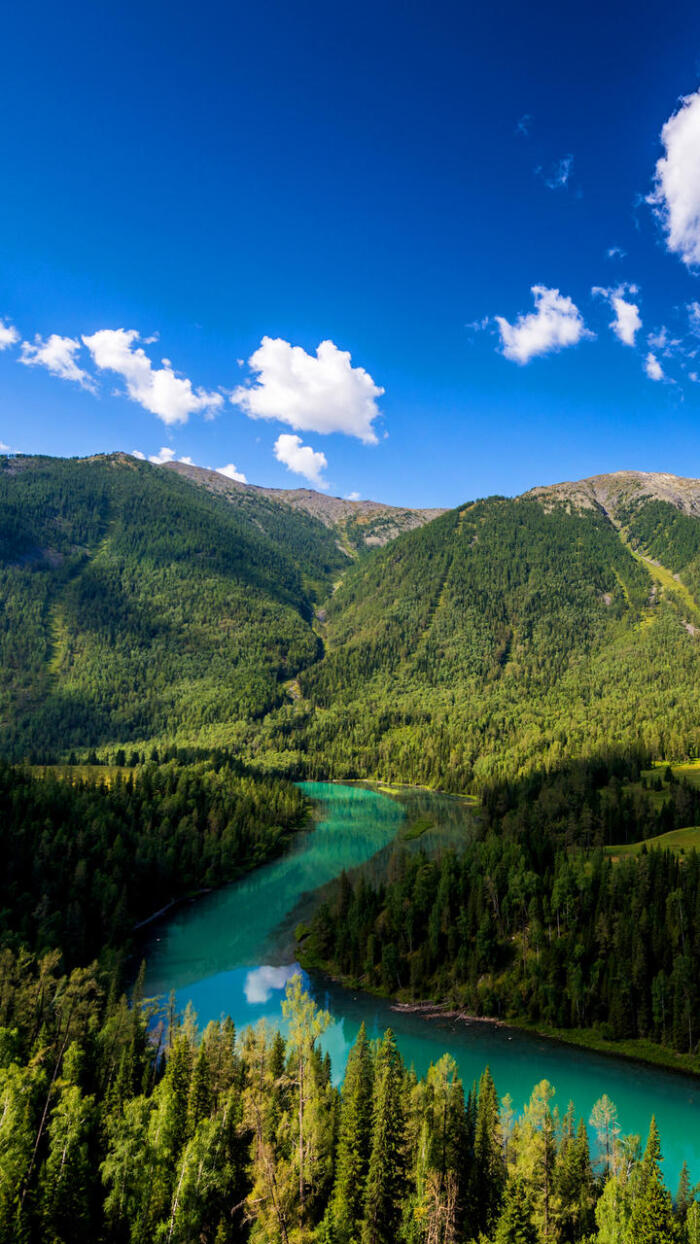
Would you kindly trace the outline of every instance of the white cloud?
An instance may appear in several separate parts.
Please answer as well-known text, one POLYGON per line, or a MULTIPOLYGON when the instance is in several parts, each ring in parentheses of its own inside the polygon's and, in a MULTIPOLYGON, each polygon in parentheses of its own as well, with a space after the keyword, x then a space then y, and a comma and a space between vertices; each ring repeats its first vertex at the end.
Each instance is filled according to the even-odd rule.
POLYGON ((175 452, 172 448, 166 446, 161 448, 158 453, 147 456, 142 452, 138 450, 132 450, 130 456, 142 461, 148 461, 153 464, 157 465, 161 465, 176 461, 191 466, 196 465, 191 457, 185 456, 177 458, 175 452))
POLYGON ((53 334, 44 340, 37 333, 33 344, 27 341, 22 342, 19 362, 29 366, 42 366, 52 374, 62 379, 75 382, 92 393, 96 392, 95 380, 75 362, 75 355, 82 349, 80 340, 53 334))
POLYGON ((651 350, 646 357, 644 365, 644 369, 647 376, 654 381, 660 381, 664 379, 664 373, 659 361, 651 350))
POLYGON ((543 174, 546 186, 553 190, 566 188, 569 181, 573 165, 574 159, 573 155, 569 154, 561 158, 552 168, 548 176, 543 174))
POLYGON ((193 388, 191 380, 176 375, 169 361, 164 359, 160 368, 155 368, 141 346, 135 346, 140 337, 136 330, 106 329, 82 338, 99 369, 112 371, 123 377, 129 397, 168 425, 186 423, 191 413, 211 414, 223 404, 221 394, 193 388))
POLYGON ((526 113, 522 115, 516 123, 515 132, 520 135, 528 138, 533 119, 531 115, 526 113))
POLYGON ((242 472, 238 471, 236 467, 233 463, 230 463, 220 468, 216 468, 217 472, 230 479, 245 484, 248 482, 246 476, 242 472))
POLYGON ((671 358, 677 353, 690 358, 694 357, 695 351, 691 351, 685 348, 680 338, 672 338, 666 326, 663 326, 655 332, 650 332, 647 337, 648 344, 654 352, 660 352, 664 357, 671 358))
POLYGON ((244 984, 244 990, 247 1002, 252 1005, 267 1003, 274 991, 281 991, 292 978, 300 971, 297 964, 278 967, 265 965, 252 970, 247 973, 244 984))
POLYGON ((618 246, 613 246, 607 249, 606 256, 610 259, 622 259, 626 257, 627 252, 622 248, 618 246))
POLYGON ((535 312, 520 315, 514 325, 499 315, 495 317, 501 337, 501 351, 505 357, 524 365, 532 358, 576 344, 582 339, 594 337, 586 328, 581 314, 571 298, 561 295, 558 289, 550 289, 541 285, 534 285, 531 290, 535 304, 535 312))
POLYGON ((10 446, 5 443, 1 441, 0 442, 0 452, 10 452, 10 446))
POLYGON ((691 332, 695 335, 700 335, 700 304, 697 300, 687 304, 689 324, 691 332))
POLYGON ((609 303, 614 313, 614 318, 609 325, 620 341, 629 346, 634 346, 636 334, 642 325, 637 304, 627 300, 624 295, 628 293, 634 295, 638 293, 638 289, 635 285, 623 284, 615 288, 609 288, 593 287, 592 294, 604 297, 609 303))
POLYGON ((325 454, 315 451, 309 446, 303 445, 300 436, 289 434, 282 434, 278 438, 274 446, 275 457, 291 471, 302 475, 311 482, 322 488, 328 487, 320 474, 327 466, 327 460, 325 454))
POLYGON ((20 335, 18 331, 11 323, 7 323, 2 319, 0 319, 0 351, 4 350, 15 344, 19 341, 20 335))
POLYGON ((362 367, 352 367, 350 353, 341 350, 330 340, 321 342, 314 356, 282 339, 264 337, 260 346, 248 360, 248 366, 257 378, 252 386, 237 386, 230 399, 253 419, 277 419, 298 430, 325 434, 339 432, 356 437, 366 443, 378 443, 373 422, 379 415, 376 399, 385 392, 362 367))
POLYGON ((353 491, 346 495, 346 499, 352 501, 357 501, 361 499, 361 494, 357 491, 353 491))
POLYGON ((679 256, 688 267, 700 266, 700 90, 694 94, 684 97, 678 109, 665 123, 660 133, 666 154, 657 161, 654 189, 647 199, 654 209, 665 231, 667 248, 679 256))

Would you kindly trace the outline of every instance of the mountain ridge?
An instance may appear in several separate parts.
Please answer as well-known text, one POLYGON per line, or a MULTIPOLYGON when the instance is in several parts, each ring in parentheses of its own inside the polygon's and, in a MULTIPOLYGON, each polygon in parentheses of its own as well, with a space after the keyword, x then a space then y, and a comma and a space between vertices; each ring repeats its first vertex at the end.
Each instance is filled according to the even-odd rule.
POLYGON ((554 484, 537 486, 521 494, 521 498, 532 498, 545 502, 568 501, 581 508, 597 507, 614 518, 621 508, 627 509, 646 500, 664 501, 687 514, 700 517, 700 479, 679 476, 665 472, 648 472, 624 469, 618 471, 594 475, 575 481, 562 481, 554 484))
POLYGON ((186 466, 162 470, 125 453, 81 459, 0 457, 0 740, 11 757, 64 755, 72 748, 115 749, 129 743, 228 748, 268 770, 294 776, 377 777, 477 791, 487 782, 616 746, 679 759, 700 753, 700 482, 664 473, 620 472, 536 488, 516 498, 494 497, 463 504, 426 521, 426 513, 291 490, 298 505, 288 504, 283 490, 267 490, 186 466), (419 525, 400 531, 396 513, 419 525), (327 521, 308 511, 321 504, 327 521))
POLYGON ((236 481, 218 471, 180 462, 172 462, 163 465, 197 485, 223 496, 242 494, 263 496, 309 514, 328 527, 350 529, 358 543, 368 548, 381 547, 404 532, 421 526, 444 513, 446 508, 401 507, 371 500, 343 498, 329 495, 310 488, 278 489, 236 481))

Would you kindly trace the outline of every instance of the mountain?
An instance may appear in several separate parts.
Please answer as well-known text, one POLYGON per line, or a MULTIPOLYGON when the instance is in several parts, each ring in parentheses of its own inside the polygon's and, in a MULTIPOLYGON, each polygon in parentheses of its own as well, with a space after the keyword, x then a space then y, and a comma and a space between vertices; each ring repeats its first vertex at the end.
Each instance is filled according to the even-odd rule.
POLYGON ((630 507, 657 501, 669 504, 683 513, 700 517, 700 480, 688 479, 664 473, 651 473, 629 470, 590 477, 577 482, 567 482, 534 488, 524 495, 537 499, 546 505, 564 501, 578 509, 597 508, 615 521, 616 517, 627 513, 630 507))
POLYGON ((186 733, 201 742, 230 740, 238 722, 252 720, 284 697, 283 683, 319 657, 320 642, 311 625, 315 607, 348 562, 331 531, 305 513, 247 493, 234 500, 213 496, 172 472, 118 454, 80 460, 18 457, 0 459, 0 581, 3 606, 0 618, 0 746, 14 756, 186 733))
POLYGON ((616 746, 679 758, 700 748, 697 706, 700 679, 700 482, 629 471, 541 488, 514 499, 492 497, 436 513, 346 501, 305 490, 267 491, 181 464, 164 469, 118 454, 80 460, 0 458, 0 662, 0 749, 11 756, 53 754, 147 742, 231 747, 260 766, 298 775, 372 776, 475 790, 488 781, 616 746))
MULTIPOLYGON (((465 505, 404 536, 350 569, 325 611, 325 657, 300 676, 302 700, 297 707, 299 745, 338 774, 378 773, 387 779, 437 783, 459 789, 612 747, 637 747, 657 755, 694 755, 700 743, 697 708, 700 685, 700 522, 693 515, 700 482, 627 472, 544 489, 514 499, 494 498, 465 505)), ((268 723, 270 750, 280 747, 281 735, 268 723)), ((294 748, 294 730, 285 722, 285 745, 294 748)))
POLYGON ((267 498, 308 514, 336 532, 342 548, 353 556, 367 548, 382 547, 402 533, 422 526, 445 511, 440 509, 416 509, 396 507, 373 501, 338 498, 307 488, 285 490, 268 488, 246 484, 231 479, 218 472, 180 462, 167 463, 167 468, 216 494, 238 502, 245 496, 267 498))

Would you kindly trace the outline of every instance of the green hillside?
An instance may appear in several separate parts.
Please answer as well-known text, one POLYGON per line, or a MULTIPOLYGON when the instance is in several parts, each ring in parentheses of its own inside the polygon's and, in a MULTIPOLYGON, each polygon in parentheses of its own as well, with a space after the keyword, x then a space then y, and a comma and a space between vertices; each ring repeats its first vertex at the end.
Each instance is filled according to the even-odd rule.
POLYGON ((5 755, 43 762, 95 749, 109 756, 124 744, 230 747, 260 767, 299 776, 374 777, 478 792, 486 782, 620 747, 679 762, 700 752, 700 549, 699 488, 691 481, 623 474, 547 489, 513 500, 494 497, 448 511, 376 548, 349 547, 340 500, 271 491, 211 484, 211 472, 163 470, 121 454, 82 460, 0 458, 0 664, 0 748, 5 755))
POLYGON ((638 855, 644 851, 652 849, 667 850, 681 855, 691 851, 700 851, 700 825, 674 830, 642 842, 629 843, 612 845, 606 849, 606 853, 615 858, 631 855, 638 855))
MULTIPOLYGON (((285 738, 269 723, 271 750, 293 743, 295 730, 312 756, 322 757, 337 774, 374 773, 385 779, 426 782, 462 789, 491 777, 513 775, 539 765, 554 766, 568 755, 593 754, 617 745, 635 745, 652 755, 682 758, 700 744, 697 706, 700 683, 700 655, 687 596, 659 584, 657 567, 649 566, 629 547, 633 536, 641 547, 642 507, 629 537, 598 507, 576 508, 558 500, 492 498, 450 512, 418 531, 411 532, 350 569, 327 608, 325 657, 299 679, 306 701, 285 724, 285 738)), ((700 531, 697 518, 683 519, 700 531)))
POLYGON ((319 641, 311 626, 314 607, 347 562, 330 531, 306 514, 246 492, 232 502, 209 494, 175 475, 121 454, 87 460, 0 458, 0 665, 0 745, 4 754, 37 756, 108 743, 184 734, 203 743, 213 734, 231 740, 239 722, 252 720, 284 698, 283 683, 318 657, 319 641))

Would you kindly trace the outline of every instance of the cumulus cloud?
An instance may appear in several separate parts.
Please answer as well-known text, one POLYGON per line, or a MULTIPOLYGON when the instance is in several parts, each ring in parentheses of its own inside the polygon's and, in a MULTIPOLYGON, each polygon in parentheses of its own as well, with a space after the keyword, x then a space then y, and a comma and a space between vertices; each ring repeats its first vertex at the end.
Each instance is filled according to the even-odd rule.
POLYGON ((361 494, 357 491, 353 491, 346 495, 346 499, 352 501, 357 501, 361 499, 361 494))
POLYGON ((684 97, 678 109, 665 123, 661 132, 661 140, 666 152, 656 164, 654 189, 647 199, 654 209, 664 229, 668 250, 679 256, 687 266, 693 268, 700 265, 700 90, 694 94, 684 97))
POLYGON ((570 297, 561 295, 558 289, 551 289, 541 285, 536 285, 531 288, 536 311, 520 315, 514 325, 500 315, 495 317, 501 339, 501 352, 507 358, 524 365, 533 358, 576 344, 580 341, 593 336, 586 328, 580 312, 570 297))
POLYGON ((245 484, 248 482, 246 476, 242 472, 238 471, 236 467, 232 462, 224 466, 216 469, 217 472, 230 479, 245 484))
POLYGON ((700 304, 697 300, 687 304, 688 317, 690 329, 694 335, 700 335, 700 304))
POLYGON ((10 446, 4 442, 0 441, 0 452, 4 453, 6 452, 10 452, 10 446))
POLYGON ((4 350, 15 344, 19 341, 20 335, 17 329, 11 324, 0 318, 0 351, 4 350))
POLYGON ((644 364, 644 369, 647 376, 654 381, 660 381, 664 379, 664 373, 661 365, 653 352, 650 351, 647 355, 644 364))
POLYGON ((187 465, 194 466, 195 464, 191 457, 185 456, 177 458, 174 450, 169 447, 162 447, 157 453, 149 456, 138 450, 131 450, 131 456, 142 461, 148 461, 153 464, 157 465, 161 465, 176 461, 180 462, 187 465))
POLYGON ((378 443, 373 421, 380 415, 376 400, 385 392, 364 368, 352 366, 350 353, 341 350, 330 340, 321 342, 314 356, 282 339, 265 338, 247 362, 256 379, 253 384, 237 386, 230 399, 253 419, 277 419, 298 430, 325 434, 339 432, 356 437, 366 443, 378 443))
POLYGON ((273 992, 282 990, 291 979, 300 971, 297 963, 280 967, 264 965, 248 972, 244 984, 244 990, 247 1002, 252 1005, 261 1004, 268 1002, 273 992))
POLYGON ((606 257, 610 259, 622 259, 626 257, 626 251, 619 246, 611 246, 606 253, 606 257))
POLYGON ((136 346, 140 336, 136 330, 106 329, 82 338, 98 368, 114 372, 124 379, 128 396, 168 425, 186 423, 191 413, 213 414, 224 403, 221 394, 193 388, 192 382, 187 378, 176 375, 169 360, 163 358, 161 368, 155 368, 141 346, 136 346))
POLYGON ((321 488, 327 487, 321 473, 327 466, 327 460, 325 454, 315 451, 309 446, 303 445, 300 436, 291 434, 281 434, 275 443, 274 448, 275 457, 291 471, 304 477, 321 488))
POLYGON ((614 318, 609 325, 620 341, 629 346, 634 346, 636 334, 642 325, 637 304, 628 300, 624 295, 628 294, 635 295, 639 292, 635 285, 623 284, 615 288, 603 288, 596 286, 592 288, 592 294, 605 298, 609 303, 614 313, 614 318))
POLYGON ((76 363, 75 356, 82 348, 80 340, 64 337, 54 333, 44 340, 38 333, 33 342, 23 341, 19 362, 26 365, 43 367, 58 378, 74 382, 90 392, 96 392, 96 385, 93 377, 76 363))

